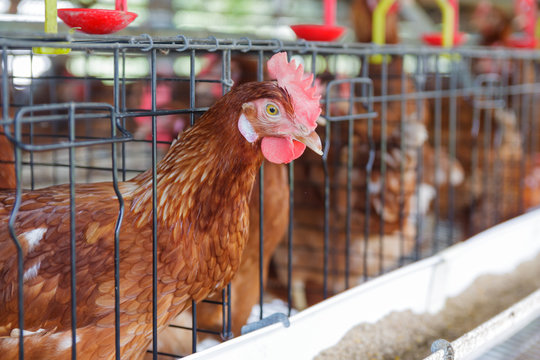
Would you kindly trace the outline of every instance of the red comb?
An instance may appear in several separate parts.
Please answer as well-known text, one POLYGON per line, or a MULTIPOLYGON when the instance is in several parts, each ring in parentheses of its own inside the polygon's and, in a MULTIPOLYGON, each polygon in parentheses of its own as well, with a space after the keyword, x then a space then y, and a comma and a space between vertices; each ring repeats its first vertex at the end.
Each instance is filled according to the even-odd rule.
POLYGON ((313 74, 308 75, 304 73, 302 65, 297 66, 293 59, 289 64, 286 52, 281 52, 274 55, 268 60, 267 65, 269 74, 274 78, 276 78, 279 86, 286 89, 292 99, 297 119, 298 119, 311 129, 315 129, 317 120, 321 111, 319 100, 320 96, 316 85, 312 86, 313 78, 313 74))

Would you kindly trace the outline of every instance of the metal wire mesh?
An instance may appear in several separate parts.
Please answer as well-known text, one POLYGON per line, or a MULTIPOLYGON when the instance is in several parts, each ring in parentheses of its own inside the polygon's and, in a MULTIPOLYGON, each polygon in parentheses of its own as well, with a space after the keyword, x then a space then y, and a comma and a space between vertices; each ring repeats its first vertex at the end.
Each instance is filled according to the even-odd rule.
MULTIPOLYGON (((249 245, 245 253, 246 272, 238 275, 245 283, 231 285, 200 304, 193 303, 190 317, 185 313, 165 331, 158 333, 157 320, 157 211, 153 211, 152 257, 153 261, 153 344, 149 350, 151 358, 182 356, 198 350, 198 343, 208 337, 222 341, 238 335, 253 306, 255 315, 250 321, 262 320, 269 311, 290 314, 371 278, 434 253, 477 232, 538 205, 538 123, 537 119, 538 53, 481 48, 445 49, 392 46, 381 48, 364 45, 251 40, 246 38, 236 40, 150 37, 24 36, 6 35, 0 38, 2 50, 2 125, 13 146, 13 156, 1 163, 15 168, 16 180, 13 210, 9 219, 10 233, 18 255, 18 329, 24 329, 23 285, 25 271, 21 244, 16 235, 17 214, 23 189, 35 189, 68 182, 70 194, 71 258, 76 259, 75 224, 82 220, 75 211, 75 184, 110 180, 116 191, 119 208, 115 239, 116 290, 119 282, 119 238, 124 210, 118 184, 147 169, 152 169, 153 189, 152 208, 156 210, 156 164, 178 132, 196 124, 198 117, 235 84, 266 79, 265 62, 274 52, 285 51, 312 71, 324 92, 322 100, 326 124, 318 127, 325 146, 322 159, 308 153, 285 168, 266 163, 261 168, 251 205, 249 245), (50 57, 32 54, 32 47, 71 48, 71 54, 50 57), (267 303, 280 298, 286 305, 276 311, 267 303)), ((77 278, 72 275, 70 287, 72 342, 77 342, 76 296, 77 278)), ((116 358, 120 358, 121 335, 117 326, 115 333, 116 358)), ((23 331, 19 331, 19 358, 23 359, 23 331)), ((119 293, 115 293, 115 318, 119 321, 119 293)), ((71 274, 75 274, 76 262, 71 262, 71 274)))

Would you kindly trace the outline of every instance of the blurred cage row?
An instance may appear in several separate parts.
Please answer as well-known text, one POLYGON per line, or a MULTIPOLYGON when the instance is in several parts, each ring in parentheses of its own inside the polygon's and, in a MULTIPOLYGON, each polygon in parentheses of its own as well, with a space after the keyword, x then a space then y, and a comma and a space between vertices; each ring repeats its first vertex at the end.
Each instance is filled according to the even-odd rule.
POLYGON ((241 335, 243 326, 278 312, 288 316, 341 291, 429 255, 540 204, 539 56, 537 52, 478 48, 435 49, 400 45, 377 47, 368 45, 295 42, 268 40, 171 37, 129 36, 100 37, 73 36, 69 46, 62 37, 1 38, 2 106, 4 136, 0 136, 2 189, 35 189, 72 180, 78 183, 129 179, 152 166, 152 151, 162 156, 173 139, 230 88, 244 82, 266 80, 265 63, 274 52, 284 51, 313 74, 322 91, 323 114, 318 129, 325 152, 322 159, 309 152, 288 166, 263 163, 251 197, 249 240, 238 272, 228 289, 183 313, 158 338, 159 357, 166 358, 182 357, 212 344, 241 335), (32 54, 33 46, 70 47, 70 54, 53 56, 32 54))

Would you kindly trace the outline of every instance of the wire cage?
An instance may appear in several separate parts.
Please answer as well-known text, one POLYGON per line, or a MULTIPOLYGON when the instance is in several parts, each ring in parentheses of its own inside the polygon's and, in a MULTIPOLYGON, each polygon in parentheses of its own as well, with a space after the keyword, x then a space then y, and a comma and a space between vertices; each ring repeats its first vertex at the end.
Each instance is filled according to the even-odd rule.
MULTIPOLYGON (((174 37, 59 36, 24 38, 7 35, 0 37, 2 81, 2 165, 5 222, 9 233, 9 246, 17 248, 17 256, 8 265, 17 269, 16 325, 0 328, 0 341, 18 340, 17 357, 31 357, 21 341, 41 330, 23 327, 30 306, 24 302, 23 283, 39 273, 25 262, 16 220, 23 192, 67 183, 71 243, 75 244, 75 224, 89 220, 76 211, 76 188, 81 184, 108 180, 117 193, 117 228, 111 242, 117 242, 125 209, 118 184, 150 168, 156 182, 156 164, 178 133, 190 127, 217 99, 239 83, 268 79, 264 65, 271 55, 282 50, 313 73, 322 93, 323 114, 318 129, 325 149, 322 158, 308 152, 288 166, 263 163, 251 196, 249 238, 237 276, 225 288, 183 313, 159 333, 156 322, 158 293, 153 285, 152 342, 145 357, 176 358, 198 351, 205 340, 224 341, 275 321, 286 321, 286 317, 343 290, 434 253, 495 224, 515 216, 540 203, 538 96, 538 56, 536 52, 478 48, 448 49, 260 40, 174 37), (70 48, 70 54, 51 56, 33 54, 34 47, 70 48)), ((77 278, 73 275, 62 290, 70 323, 69 347, 76 358, 77 326, 77 278)), ((115 337, 114 357, 120 358, 121 345, 120 330, 111 329, 110 336, 115 337)), ((118 320, 121 312, 117 298, 113 304, 118 320)), ((77 264, 72 261, 68 273, 75 274, 77 264)), ((65 256, 76 259, 75 246, 65 256)), ((159 261, 155 246, 149 255, 159 261)), ((159 275, 154 270, 151 283, 155 284, 159 275)), ((156 229, 147 241, 152 244, 156 237, 156 229)), ((115 268, 122 266, 115 252, 115 268)))

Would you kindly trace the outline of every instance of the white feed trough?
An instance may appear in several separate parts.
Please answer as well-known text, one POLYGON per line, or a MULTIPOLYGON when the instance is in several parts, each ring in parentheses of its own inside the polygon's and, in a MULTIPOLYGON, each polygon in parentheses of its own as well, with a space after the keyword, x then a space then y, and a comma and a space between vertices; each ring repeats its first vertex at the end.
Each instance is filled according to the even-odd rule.
MULTIPOLYGON (((435 312, 441 310, 446 300, 461 293, 478 277, 485 274, 503 274, 513 271, 519 264, 532 259, 540 252, 540 210, 535 210, 485 231, 464 242, 453 246, 431 257, 387 274, 335 296, 291 317, 289 328, 277 323, 189 356, 188 359, 311 359, 321 351, 337 343, 349 329, 362 322, 375 322, 392 312, 410 310, 416 313, 435 312)), ((539 315, 540 301, 540 292, 537 292, 518 304, 506 314, 502 314, 491 322, 498 326, 488 326, 487 330, 480 327, 454 342, 457 358, 464 359, 504 332, 508 332, 524 318, 539 315), (500 321, 504 317, 508 318, 510 313, 514 321, 500 321)), ((428 359, 443 359, 441 351, 428 359)))

